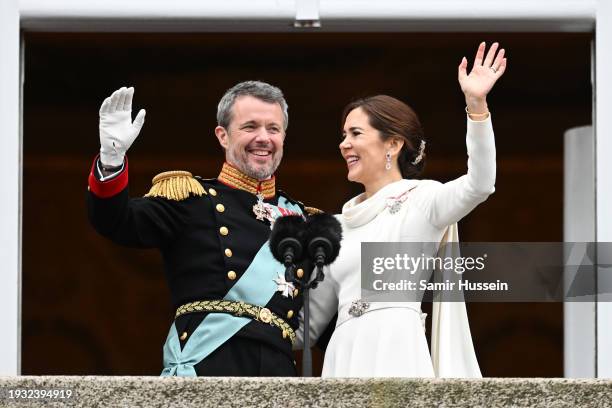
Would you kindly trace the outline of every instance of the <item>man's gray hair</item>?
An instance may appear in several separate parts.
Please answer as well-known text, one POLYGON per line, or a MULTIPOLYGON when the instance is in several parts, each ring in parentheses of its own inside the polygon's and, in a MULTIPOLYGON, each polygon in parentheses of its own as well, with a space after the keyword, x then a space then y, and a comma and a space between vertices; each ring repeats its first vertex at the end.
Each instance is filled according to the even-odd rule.
POLYGON ((280 89, 267 83, 259 81, 246 81, 237 84, 228 90, 221 99, 218 105, 217 116, 218 125, 228 129, 230 123, 232 118, 232 108, 237 98, 241 96, 251 96, 269 103, 278 103, 283 111, 284 122, 283 127, 285 131, 288 126, 288 105, 280 89))

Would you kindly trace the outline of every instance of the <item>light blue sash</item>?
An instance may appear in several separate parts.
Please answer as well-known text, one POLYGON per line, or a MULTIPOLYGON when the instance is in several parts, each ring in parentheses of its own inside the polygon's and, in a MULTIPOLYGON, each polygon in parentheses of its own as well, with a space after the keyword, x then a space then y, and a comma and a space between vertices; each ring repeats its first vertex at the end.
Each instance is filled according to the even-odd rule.
MULTIPOLYGON (((234 316, 226 313, 209 313, 192 334, 181 351, 178 333, 174 322, 171 327, 163 349, 164 368, 160 376, 181 376, 192 377, 197 375, 193 367, 205 358, 234 335, 243 327, 250 322, 250 318, 234 316)), ((277 290, 277 285, 274 281, 279 273, 284 274, 284 266, 275 260, 266 241, 260 249, 243 275, 224 297, 225 300, 240 301, 264 307, 270 300, 277 290)), ((301 209, 296 205, 288 202, 284 197, 280 197, 278 202, 279 214, 286 214, 286 210, 302 215, 301 209)))

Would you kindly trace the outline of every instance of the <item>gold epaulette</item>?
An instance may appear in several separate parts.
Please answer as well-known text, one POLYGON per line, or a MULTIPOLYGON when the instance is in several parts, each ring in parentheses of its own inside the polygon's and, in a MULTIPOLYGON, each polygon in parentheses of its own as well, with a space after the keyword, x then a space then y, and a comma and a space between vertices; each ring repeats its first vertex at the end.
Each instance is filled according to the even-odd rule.
POLYGON ((312 215, 324 213, 324 211, 314 207, 304 207, 305 210, 308 215, 312 215))
POLYGON ((190 172, 184 171, 169 171, 158 174, 154 177, 152 181, 153 184, 150 190, 144 197, 162 197, 171 200, 179 201, 187 199, 190 195, 200 196, 207 194, 202 186, 193 176, 190 172))

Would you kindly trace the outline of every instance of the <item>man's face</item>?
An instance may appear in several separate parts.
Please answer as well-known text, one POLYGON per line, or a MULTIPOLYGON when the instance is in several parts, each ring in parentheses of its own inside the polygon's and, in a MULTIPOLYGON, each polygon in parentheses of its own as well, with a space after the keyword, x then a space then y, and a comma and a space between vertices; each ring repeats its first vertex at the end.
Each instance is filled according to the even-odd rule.
POLYGON ((215 131, 220 143, 226 149, 226 161, 251 177, 261 180, 268 178, 275 172, 280 163, 283 153, 283 146, 285 134, 283 125, 284 121, 282 109, 278 103, 269 103, 251 96, 239 96, 232 107, 232 119, 228 129, 218 126, 215 131))

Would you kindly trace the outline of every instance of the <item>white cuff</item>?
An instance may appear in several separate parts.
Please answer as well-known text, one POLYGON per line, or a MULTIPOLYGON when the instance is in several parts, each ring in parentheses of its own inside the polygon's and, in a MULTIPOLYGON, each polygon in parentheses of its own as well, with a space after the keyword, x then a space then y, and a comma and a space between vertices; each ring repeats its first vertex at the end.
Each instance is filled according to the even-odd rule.
POLYGON ((124 163, 122 163, 120 169, 117 171, 105 177, 100 166, 101 161, 97 160, 96 164, 98 173, 99 173, 100 177, 100 181, 104 182, 109 180, 112 179, 120 174, 124 169, 124 163))

